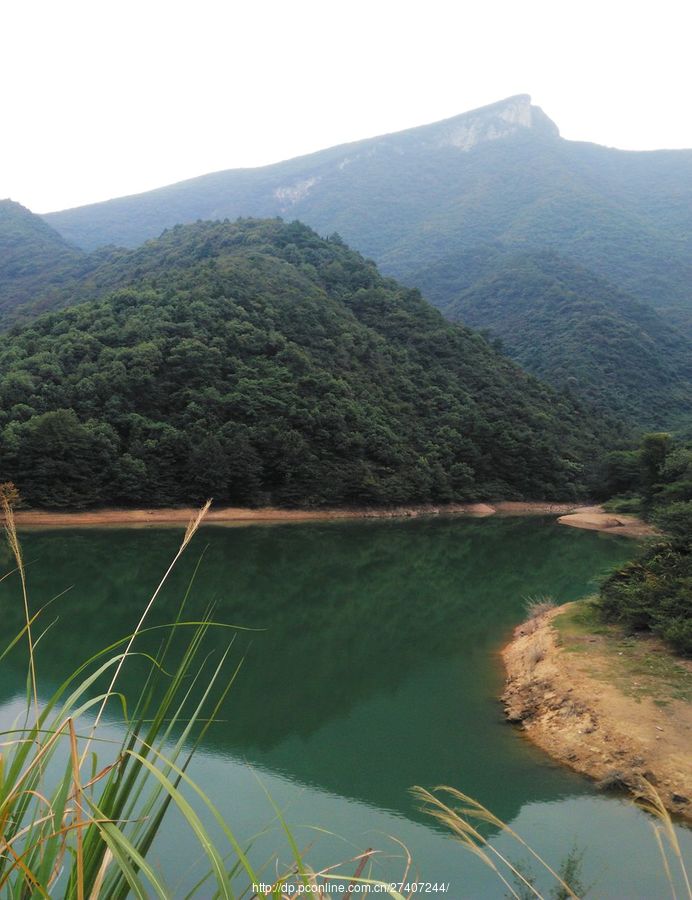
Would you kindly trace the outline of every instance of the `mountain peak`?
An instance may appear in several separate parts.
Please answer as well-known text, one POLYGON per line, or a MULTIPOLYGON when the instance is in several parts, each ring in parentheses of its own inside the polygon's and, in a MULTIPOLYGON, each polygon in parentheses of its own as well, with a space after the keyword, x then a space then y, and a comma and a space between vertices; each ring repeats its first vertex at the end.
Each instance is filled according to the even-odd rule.
POLYGON ((451 146, 467 151, 479 144, 503 138, 525 130, 531 130, 546 136, 559 137, 559 129, 540 107, 532 105, 530 94, 519 94, 439 122, 433 127, 436 133, 436 147, 451 146))
POLYGON ((0 248, 4 253, 9 245, 24 239, 29 235, 40 235, 42 240, 65 247, 69 246, 66 240, 40 217, 19 203, 9 198, 0 199, 0 248))
POLYGON ((29 218, 34 215, 30 210, 8 197, 9 198, 0 199, 0 217, 4 220, 21 217, 29 218))

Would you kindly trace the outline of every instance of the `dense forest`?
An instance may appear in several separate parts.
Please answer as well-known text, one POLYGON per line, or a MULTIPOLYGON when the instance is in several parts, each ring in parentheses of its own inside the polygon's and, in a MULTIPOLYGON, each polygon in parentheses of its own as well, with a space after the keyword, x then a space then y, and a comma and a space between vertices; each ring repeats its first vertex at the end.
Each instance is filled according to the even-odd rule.
MULTIPOLYGON (((451 255, 413 274, 413 282, 448 318, 477 328, 497 347, 528 371, 596 411, 599 416, 618 419, 635 431, 663 428, 683 434, 692 432, 692 343, 660 314, 579 265, 551 251, 515 253, 495 242, 451 255)), ((0 270, 0 330, 30 320, 42 312, 101 297, 116 287, 138 283, 152 261, 148 250, 129 252, 112 246, 87 253, 69 245, 40 218, 12 201, 0 201, 0 249, 10 249, 0 270)))
POLYGON ((414 287, 416 271, 488 242, 498 242, 513 251, 553 249, 657 308, 692 336, 692 150, 632 152, 561 139, 557 127, 524 94, 438 123, 333 148, 266 167, 218 172, 153 191, 48 215, 45 219, 70 241, 89 249, 109 244, 134 246, 176 224, 225 217, 250 216, 298 218, 325 234, 338 231, 351 246, 377 261, 383 271, 414 287))
POLYGON ((604 279, 551 251, 518 253, 505 251, 500 245, 488 245, 443 260, 415 274, 414 280, 426 297, 452 319, 462 321, 475 328, 487 330, 491 339, 499 339, 504 350, 527 370, 559 388, 568 390, 603 413, 612 413, 642 428, 666 428, 692 432, 692 342, 671 326, 655 310, 623 293, 604 279))
MULTIPOLYGON (((583 491, 583 473, 605 440, 616 438, 599 419, 585 415, 577 403, 539 383, 465 327, 450 324, 416 292, 380 276, 374 264, 348 249, 336 235, 326 241, 300 223, 251 220, 178 226, 136 250, 106 252, 99 267, 85 275, 76 293, 98 297, 16 326, 0 340, 0 481, 15 481, 28 503, 49 507, 81 507, 108 503, 161 505, 196 502, 211 495, 220 503, 310 505, 469 500, 497 497, 570 499, 583 491)), ((74 286, 65 295, 74 301, 74 286)))

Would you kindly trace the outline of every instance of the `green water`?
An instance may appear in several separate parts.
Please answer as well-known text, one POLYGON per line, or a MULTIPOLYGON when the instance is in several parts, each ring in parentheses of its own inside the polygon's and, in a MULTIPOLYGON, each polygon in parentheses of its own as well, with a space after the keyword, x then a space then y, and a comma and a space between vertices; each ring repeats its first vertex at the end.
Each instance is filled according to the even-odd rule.
MULTIPOLYGON (((161 597, 151 622, 170 622, 192 570, 203 553, 187 611, 191 618, 215 601, 215 619, 262 630, 238 633, 231 654, 246 661, 222 712, 191 768, 192 774, 213 797, 241 837, 251 836, 273 821, 262 785, 283 808, 315 866, 339 861, 373 846, 385 850, 375 874, 394 879, 404 870, 399 847, 386 836, 393 835, 408 845, 421 881, 449 882, 448 898, 504 896, 493 875, 417 810, 407 790, 413 785, 452 784, 482 801, 555 863, 575 844, 584 850, 586 881, 595 883, 590 897, 658 897, 667 893, 648 821, 627 802, 598 795, 589 783, 553 764, 503 721, 497 698, 503 680, 496 652, 521 617, 525 597, 547 594, 561 602, 583 596, 602 572, 632 555, 634 544, 609 536, 559 527, 548 519, 443 519, 203 528, 161 597)), ((46 697, 78 660, 129 632, 181 539, 177 529, 79 529, 27 532, 22 536, 34 608, 69 587, 52 605, 47 619, 59 618, 39 648, 39 678, 46 697)), ((202 862, 187 833, 171 820, 155 847, 154 860, 166 873, 173 897, 181 896, 202 862)), ((17 653, 0 673, 0 713, 5 723, 21 704, 26 672, 17 653)), ((23 620, 14 578, 0 583, 3 632, 13 635, 23 620)), ((276 824, 256 841, 255 860, 290 857, 276 824)), ((124 673, 123 689, 134 697, 142 673, 134 665, 124 673)), ((692 848, 689 832, 680 831, 686 849, 692 848)), ((497 846, 507 849, 507 838, 496 836, 497 846)), ((213 636, 220 649, 228 634, 213 636)), ((12 568, 6 553, 0 571, 12 568)))

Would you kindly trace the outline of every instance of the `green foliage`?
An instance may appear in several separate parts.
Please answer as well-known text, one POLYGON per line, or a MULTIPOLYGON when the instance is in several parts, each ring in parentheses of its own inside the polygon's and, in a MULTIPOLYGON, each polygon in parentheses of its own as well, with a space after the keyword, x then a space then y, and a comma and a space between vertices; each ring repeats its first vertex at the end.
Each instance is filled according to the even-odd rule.
POLYGON ((558 882, 551 888, 550 895, 551 900, 566 900, 575 895, 581 898, 585 897, 589 889, 583 882, 581 873, 584 855, 584 851, 573 846, 561 864, 558 873, 562 883, 558 882))
MULTIPOLYGON (((641 497, 642 511, 668 536, 647 547, 639 557, 613 573, 601 586, 598 607, 605 620, 617 622, 632 630, 649 630, 663 637, 677 652, 692 656, 692 448, 685 446, 675 447, 667 434, 645 435, 639 451, 630 451, 637 465, 627 465, 631 477, 626 487, 641 497)), ((614 483, 611 467, 606 467, 606 486, 614 483)))
POLYGON ((626 565, 608 578, 600 588, 599 607, 606 620, 620 623, 633 630, 650 630, 664 638, 680 653, 692 656, 692 559, 688 538, 685 543, 676 540, 658 542, 647 550, 639 559, 626 565))
POLYGON ((639 449, 612 451, 604 455, 593 475, 593 490, 598 498, 610 498, 615 496, 628 495, 641 490, 641 461, 639 449))
POLYGON ((135 251, 112 251, 78 288, 83 293, 103 298, 38 318, 0 339, 0 476, 15 482, 28 502, 44 506, 84 506, 109 503, 148 505, 187 504, 213 496, 217 502, 306 506, 469 500, 496 497, 573 499, 579 495, 582 469, 608 434, 600 421, 588 421, 575 403, 545 387, 497 353, 468 329, 450 324, 417 293, 381 277, 374 266, 333 238, 326 242, 300 223, 251 220, 177 227, 135 251))
POLYGON ((672 502, 659 508, 654 515, 654 521, 661 529, 670 534, 678 541, 683 542, 692 535, 692 500, 672 502))
POLYGON ((660 504, 670 503, 678 501, 692 500, 692 445, 671 447, 660 470, 661 483, 657 486, 657 499, 660 504))
POLYGON ((20 484, 29 484, 31 501, 39 505, 81 507, 103 494, 107 479, 116 466, 117 439, 112 429, 103 423, 93 420, 82 425, 72 409, 60 409, 33 416, 27 420, 10 422, 2 434, 6 466, 20 484))
MULTIPOLYGON (((64 287, 83 271, 88 257, 76 247, 71 245, 39 217, 32 214, 19 204, 9 200, 0 200, 0 316, 5 316, 16 308, 30 301, 43 292, 48 281, 55 287, 64 287)), ((50 305, 50 300, 46 296, 45 301, 50 305)))
POLYGON ((605 510, 609 512, 626 514, 638 516, 642 510, 642 503, 640 498, 636 497, 628 497, 614 496, 609 500, 602 504, 605 510))
POLYGON ((641 490, 644 501, 647 505, 651 504, 660 481, 664 464, 670 448, 671 440, 670 434, 664 433, 646 434, 642 442, 640 452, 641 476, 641 490))
MULTIPOLYGON (((583 898, 587 895, 590 889, 582 882, 582 868, 585 851, 573 846, 562 861, 557 871, 557 877, 551 886, 547 897, 551 900, 569 900, 574 897, 583 898)), ((513 885, 510 893, 506 893, 504 897, 513 897, 517 900, 533 900, 541 896, 536 887, 536 874, 530 858, 523 862, 513 864, 513 885)))
POLYGON ((551 252, 517 254, 496 246, 488 246, 445 260, 417 274, 414 279, 426 296, 450 318, 484 330, 490 340, 501 340, 503 350, 532 373, 608 415, 615 415, 639 427, 667 426, 692 431, 692 343, 654 311, 578 265, 551 252))

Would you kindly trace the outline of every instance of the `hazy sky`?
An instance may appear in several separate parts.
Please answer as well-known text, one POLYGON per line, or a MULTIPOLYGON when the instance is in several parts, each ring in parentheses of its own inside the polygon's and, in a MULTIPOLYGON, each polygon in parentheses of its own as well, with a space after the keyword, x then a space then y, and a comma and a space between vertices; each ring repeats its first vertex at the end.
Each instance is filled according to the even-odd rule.
POLYGON ((681 0, 638 3, 634 0, 481 0, 452 2, 391 0, 282 0, 197 0, 185 3, 118 0, 6 0, 0 13, 0 83, 2 91, 2 139, 0 143, 0 197, 10 196, 38 213, 136 192, 218 169, 264 164, 341 143, 438 120, 517 93, 527 93, 558 123, 563 136, 630 149, 692 147, 690 4, 681 0))

